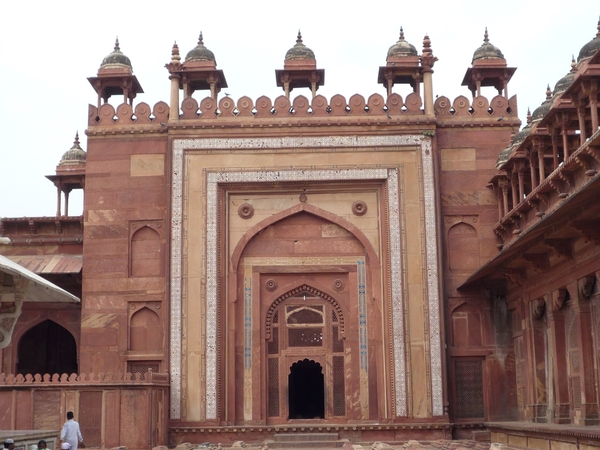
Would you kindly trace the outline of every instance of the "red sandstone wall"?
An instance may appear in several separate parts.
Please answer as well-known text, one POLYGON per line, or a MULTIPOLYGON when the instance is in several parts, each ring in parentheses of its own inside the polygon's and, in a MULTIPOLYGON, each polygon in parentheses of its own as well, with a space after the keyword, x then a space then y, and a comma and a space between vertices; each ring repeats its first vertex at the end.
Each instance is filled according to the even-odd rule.
POLYGON ((167 137, 151 134, 141 138, 111 138, 91 136, 88 140, 86 178, 84 248, 84 274, 81 328, 80 370, 84 372, 115 372, 136 371, 146 364, 152 364, 154 371, 166 371, 166 336, 168 312, 166 301, 165 278, 167 263, 167 218, 169 190, 167 186, 169 160, 167 156, 167 137), (161 343, 150 348, 143 348, 130 351, 129 323, 135 312, 146 307, 162 331, 161 343), (137 239, 146 233, 152 241, 148 247, 146 238, 137 239), (132 241, 136 256, 132 262, 132 241), (136 368, 128 367, 128 362, 140 366, 136 368), (135 235, 141 229, 145 229, 144 233, 135 235))
POLYGON ((495 167, 499 152, 506 147, 511 138, 511 127, 496 125, 492 127, 467 128, 463 127, 438 129, 436 134, 441 211, 441 228, 444 253, 444 295, 448 349, 448 371, 450 411, 456 421, 473 419, 477 417, 493 420, 507 420, 516 418, 516 403, 514 357, 511 339, 511 323, 507 311, 500 311, 493 301, 485 296, 482 289, 470 292, 456 290, 472 273, 498 252, 497 239, 492 229, 499 219, 495 192, 486 186, 496 171, 495 167), (473 387, 479 383, 480 390, 473 387))

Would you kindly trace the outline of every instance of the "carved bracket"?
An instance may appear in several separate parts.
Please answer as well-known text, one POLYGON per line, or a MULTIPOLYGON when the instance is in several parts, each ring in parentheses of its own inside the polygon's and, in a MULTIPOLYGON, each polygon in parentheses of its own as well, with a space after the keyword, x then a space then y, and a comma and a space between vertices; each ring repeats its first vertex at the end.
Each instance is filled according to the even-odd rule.
POLYGON ((522 258, 531 263, 536 270, 542 272, 546 272, 550 269, 550 265, 549 258, 547 253, 537 253, 533 254, 522 254, 522 258))
POLYGON ((563 239, 545 239, 544 243, 549 246, 554 250, 561 256, 563 256, 570 260, 573 259, 573 244, 572 239, 565 238, 563 239))
POLYGON ((532 315, 534 319, 539 320, 543 318, 545 312, 546 306, 546 301, 544 297, 543 297, 536 299, 532 302, 531 303, 532 311, 532 315))
POLYGON ((597 221, 577 221, 570 223, 574 228, 581 232, 583 236, 586 241, 592 241, 596 245, 600 245, 600 227, 597 221))
POLYGON ((553 310, 560 310, 563 306, 568 294, 568 290, 565 288, 561 288, 552 292, 552 304, 553 310))
POLYGON ((524 269, 520 268, 506 268, 501 270, 501 274, 509 280, 513 284, 520 286, 523 284, 526 278, 526 273, 524 269))
POLYGON ((596 282, 596 277, 593 275, 589 275, 578 280, 578 290, 579 300, 589 300, 593 293, 596 282))

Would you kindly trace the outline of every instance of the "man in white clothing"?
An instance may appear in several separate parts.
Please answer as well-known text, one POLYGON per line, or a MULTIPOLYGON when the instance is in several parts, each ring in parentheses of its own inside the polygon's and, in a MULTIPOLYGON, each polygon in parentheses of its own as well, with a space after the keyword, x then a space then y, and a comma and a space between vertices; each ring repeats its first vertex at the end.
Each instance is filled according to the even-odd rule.
POLYGON ((61 432, 60 439, 63 442, 70 444, 70 450, 77 450, 79 443, 83 443, 83 439, 78 422, 74 421, 74 414, 70 410, 67 414, 67 420, 64 424, 61 432))

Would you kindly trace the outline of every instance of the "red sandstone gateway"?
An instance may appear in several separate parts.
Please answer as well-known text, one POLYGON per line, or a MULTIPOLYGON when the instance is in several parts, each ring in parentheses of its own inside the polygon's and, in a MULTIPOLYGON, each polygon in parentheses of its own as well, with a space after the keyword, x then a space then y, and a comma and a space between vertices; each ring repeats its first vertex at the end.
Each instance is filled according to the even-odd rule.
POLYGON ((171 84, 170 103, 132 103, 142 89, 118 43, 90 82, 98 95, 97 106, 90 105, 86 153, 77 138, 51 177, 58 194, 56 218, 2 219, 0 254, 66 290, 59 298, 27 294, 34 279, 23 271, 2 267, 0 317, 3 374, 0 384, 0 428, 56 430, 67 409, 76 412, 87 446, 143 448, 187 442, 230 445, 239 440, 273 448, 313 445, 463 438, 548 448, 564 441, 599 446, 598 431, 592 427, 574 429, 563 425, 599 424, 600 302, 597 279, 600 274, 600 133, 598 129, 599 35, 583 47, 577 61, 520 132, 516 96, 508 97, 508 84, 515 71, 486 35, 462 81, 474 98, 434 98, 432 87, 434 57, 429 36, 424 36, 422 53, 406 41, 403 28, 378 75, 385 94, 324 97, 316 94, 326 77, 299 33, 275 79, 285 94, 275 99, 219 96, 228 83, 202 37, 183 59, 176 44, 167 67, 171 84), (69 217, 68 198, 72 189, 85 189, 84 216, 69 217), (116 95, 124 95, 122 105, 108 103, 116 95), (481 93, 491 86, 498 91, 488 98, 481 93), (308 97, 291 93, 309 87, 308 97))

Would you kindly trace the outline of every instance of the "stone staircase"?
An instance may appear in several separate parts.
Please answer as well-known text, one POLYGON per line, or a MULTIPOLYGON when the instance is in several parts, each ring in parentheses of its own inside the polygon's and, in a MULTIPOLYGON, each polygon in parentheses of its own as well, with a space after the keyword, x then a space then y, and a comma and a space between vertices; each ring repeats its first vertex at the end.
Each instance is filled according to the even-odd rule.
POLYGON ((278 433, 273 436, 273 439, 269 440, 265 440, 264 444, 268 445, 269 450, 274 449, 284 449, 288 450, 292 449, 323 448, 340 448, 344 446, 344 444, 350 442, 346 439, 339 439, 338 433, 278 433))

